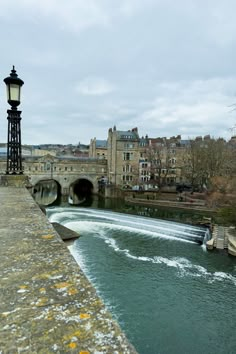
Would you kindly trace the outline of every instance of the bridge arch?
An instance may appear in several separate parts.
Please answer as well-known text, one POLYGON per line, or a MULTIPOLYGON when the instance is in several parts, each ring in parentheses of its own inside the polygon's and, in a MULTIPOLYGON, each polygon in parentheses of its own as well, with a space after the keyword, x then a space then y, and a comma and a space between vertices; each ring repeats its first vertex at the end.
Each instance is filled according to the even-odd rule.
POLYGON ((61 198, 65 201, 67 201, 71 204, 79 204, 84 201, 90 199, 92 195, 98 193, 98 177, 94 174, 90 176, 86 174, 75 174, 69 173, 65 174, 48 173, 50 174, 43 173, 39 174, 33 174, 29 175, 31 187, 31 192, 34 197, 39 204, 47 205, 51 204, 55 201, 61 198), (48 188, 48 183, 52 183, 52 189, 55 193, 55 189, 57 189, 57 197, 50 203, 48 201, 47 194, 51 194, 49 197, 53 197, 48 188))
POLYGON ((69 200, 68 200, 70 204, 79 204, 91 198, 91 197, 94 193, 94 186, 93 182, 90 178, 84 177, 80 177, 70 184, 69 189, 69 200))
POLYGON ((31 188, 31 193, 34 198, 39 204, 44 205, 49 205, 53 203, 58 200, 61 196, 61 186, 59 182, 53 179, 39 179, 31 188))

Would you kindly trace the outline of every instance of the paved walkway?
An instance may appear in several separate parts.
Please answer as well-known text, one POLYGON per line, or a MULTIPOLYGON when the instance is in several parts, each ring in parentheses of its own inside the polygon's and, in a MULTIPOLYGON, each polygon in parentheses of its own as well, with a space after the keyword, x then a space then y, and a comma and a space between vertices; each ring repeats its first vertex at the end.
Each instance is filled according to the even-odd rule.
POLYGON ((136 353, 134 348, 130 345, 120 328, 105 307, 69 252, 66 246, 25 188, 0 187, 0 287, 0 353, 6 354, 23 353, 77 353, 85 354, 92 353, 111 353, 115 354, 136 353))

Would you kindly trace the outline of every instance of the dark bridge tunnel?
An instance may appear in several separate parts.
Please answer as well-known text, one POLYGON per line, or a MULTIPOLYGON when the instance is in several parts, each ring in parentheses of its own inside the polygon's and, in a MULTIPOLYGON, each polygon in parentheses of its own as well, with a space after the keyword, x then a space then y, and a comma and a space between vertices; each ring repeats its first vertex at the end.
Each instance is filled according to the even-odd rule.
POLYGON ((80 203, 90 198, 92 198, 91 197, 93 193, 93 185, 89 180, 85 179, 81 179, 77 181, 71 186, 70 198, 71 196, 74 204, 80 203), (77 202, 76 202, 74 197, 77 197, 77 202))

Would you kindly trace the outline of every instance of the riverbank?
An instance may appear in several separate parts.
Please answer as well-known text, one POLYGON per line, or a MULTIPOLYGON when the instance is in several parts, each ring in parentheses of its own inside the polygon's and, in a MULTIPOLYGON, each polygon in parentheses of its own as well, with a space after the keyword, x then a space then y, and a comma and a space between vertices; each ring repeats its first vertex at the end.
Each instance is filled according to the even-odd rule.
POLYGON ((183 209, 199 211, 199 212, 216 213, 216 210, 211 208, 206 207, 203 203, 194 202, 176 201, 170 200, 154 199, 150 199, 150 197, 146 199, 142 198, 136 198, 126 197, 125 200, 126 203, 142 205, 147 206, 160 206, 170 208, 183 209))
MULTIPOLYGON (((159 199, 150 199, 150 196, 148 199, 140 198, 134 198, 126 197, 125 202, 132 205, 141 205, 149 207, 158 207, 167 208, 188 210, 192 212, 196 212, 201 213, 208 216, 216 214, 217 210, 212 208, 208 208, 201 200, 200 202, 195 200, 194 202, 184 201, 163 200, 159 199)), ((211 233, 211 239, 207 241, 206 246, 208 250, 226 250, 231 256, 236 256, 236 232, 234 228, 230 227, 221 226, 211 222, 207 222, 209 228, 211 233)), ((202 221, 201 224, 205 224, 202 221)))

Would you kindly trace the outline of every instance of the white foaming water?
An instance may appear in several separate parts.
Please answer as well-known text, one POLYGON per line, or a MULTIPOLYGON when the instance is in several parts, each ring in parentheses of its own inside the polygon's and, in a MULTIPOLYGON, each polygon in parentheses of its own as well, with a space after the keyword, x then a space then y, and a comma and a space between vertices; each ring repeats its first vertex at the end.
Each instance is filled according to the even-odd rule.
MULTIPOLYGON (((168 240, 174 240, 182 242, 192 243, 196 243, 195 242, 188 239, 181 238, 177 236, 173 236, 163 233, 159 233, 156 231, 150 231, 142 229, 135 227, 127 226, 120 224, 121 225, 94 221, 72 221, 64 223, 64 227, 65 226, 77 232, 82 235, 84 233, 98 233, 102 230, 117 230, 132 233, 134 233, 145 236, 145 237, 160 238, 168 240)), ((165 231, 163 227, 163 232, 165 231)))
POLYGON ((169 267, 177 268, 179 276, 205 277, 209 283, 216 281, 220 281, 227 280, 231 281, 236 286, 236 277, 226 273, 222 272, 216 272, 212 273, 207 271, 207 269, 202 266, 191 263, 188 259, 181 257, 165 258, 167 257, 157 256, 150 257, 144 256, 136 256, 130 253, 129 249, 120 249, 117 244, 117 242, 113 239, 106 239, 105 242, 111 247, 112 247, 115 252, 123 253, 127 257, 133 259, 137 261, 146 262, 150 262, 154 264, 164 264, 169 267))
MULTIPOLYGON (((124 255, 124 256, 139 262, 150 262, 157 265, 164 265, 168 267, 176 268, 177 272, 177 276, 182 277, 186 276, 195 277, 204 277, 208 283, 212 283, 218 281, 222 282, 226 280, 232 282, 236 287, 236 279, 233 275, 222 272, 210 272, 204 267, 193 263, 186 258, 182 257, 173 257, 169 258, 160 256, 146 257, 148 256, 136 256, 131 253, 128 249, 120 249, 114 239, 108 239, 104 237, 104 241, 108 246, 113 248, 114 252, 117 252, 124 255)), ((91 281, 96 283, 96 279, 92 277, 86 264, 86 260, 82 253, 80 249, 73 245, 69 247, 72 254, 81 268, 85 273, 91 281)))
MULTIPOLYGON (((128 249, 124 249, 120 248, 117 242, 114 238, 106 236, 113 230, 123 231, 126 233, 134 233, 143 237, 159 238, 163 239, 194 243, 191 239, 199 232, 203 234, 205 232, 202 228, 160 220, 134 216, 111 212, 89 209, 54 208, 56 209, 50 209, 50 222, 58 222, 73 230, 78 232, 82 235, 92 234, 101 239, 116 252, 135 261, 142 262, 150 262, 157 265, 166 265, 164 266, 175 268, 178 276, 204 277, 210 283, 217 281, 229 281, 236 286, 236 279, 233 275, 222 272, 209 272, 205 267, 191 263, 188 259, 181 257, 170 257, 154 256, 150 257, 146 256, 136 256, 128 249), (190 237, 190 240, 184 239, 186 235, 190 237)), ((89 272, 86 266, 86 261, 78 248, 71 246, 70 250, 76 260, 91 281, 94 281, 89 272)), ((202 247, 205 251, 205 246, 203 243, 202 247)))
POLYGON ((83 219, 83 217, 89 218, 102 219, 112 222, 116 223, 118 222, 124 224, 136 225, 148 227, 155 228, 174 230, 178 233, 179 232, 191 232, 191 233, 203 231, 204 230, 200 227, 190 225, 186 225, 174 222, 157 219, 146 218, 133 215, 129 215, 108 211, 102 211, 95 209, 76 209, 74 210, 70 208, 56 208, 50 209, 53 213, 50 217, 51 221, 59 221, 65 217, 73 219, 79 217, 83 219))
POLYGON ((114 317, 118 320, 119 316, 119 312, 117 311, 116 310, 116 306, 111 304, 109 300, 105 297, 99 289, 100 289, 97 282, 97 278, 96 277, 92 275, 89 268, 86 263, 86 258, 79 248, 74 245, 76 244, 71 244, 73 245, 68 246, 68 248, 71 254, 74 258, 90 282, 96 287, 96 291, 98 295, 102 298, 107 308, 112 312, 114 317))
POLYGON ((94 210, 95 209, 76 209, 74 210, 70 208, 57 208, 49 210, 49 218, 51 222, 58 222, 82 234, 87 231, 94 232, 98 232, 98 229, 104 228, 124 231, 127 232, 133 232, 145 236, 163 238, 170 240, 175 240, 187 242, 202 242, 206 231, 202 228, 189 225, 185 225, 173 222, 165 221, 157 219, 153 219, 118 213, 94 210))

